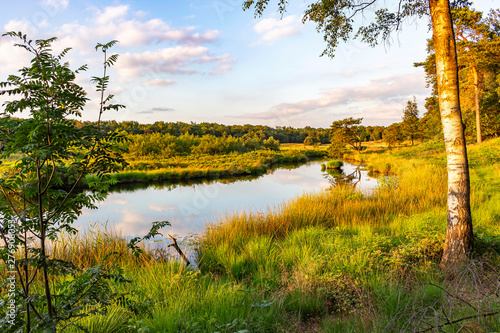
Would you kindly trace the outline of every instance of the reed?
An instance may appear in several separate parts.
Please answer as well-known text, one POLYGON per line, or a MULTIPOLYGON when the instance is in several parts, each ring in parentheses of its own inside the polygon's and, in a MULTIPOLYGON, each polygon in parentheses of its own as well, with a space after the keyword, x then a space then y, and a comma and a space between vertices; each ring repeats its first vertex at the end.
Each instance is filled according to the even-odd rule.
POLYGON ((105 225, 99 225, 95 224, 88 229, 76 235, 63 234, 56 240, 50 244, 49 256, 55 258, 66 261, 71 262, 81 269, 89 268, 105 262, 105 258, 109 257, 110 262, 116 262, 121 265, 130 264, 143 264, 154 260, 154 255, 141 243, 142 253, 139 257, 132 256, 127 246, 128 242, 126 238, 118 231, 105 225), (111 252, 117 254, 110 257, 111 252))

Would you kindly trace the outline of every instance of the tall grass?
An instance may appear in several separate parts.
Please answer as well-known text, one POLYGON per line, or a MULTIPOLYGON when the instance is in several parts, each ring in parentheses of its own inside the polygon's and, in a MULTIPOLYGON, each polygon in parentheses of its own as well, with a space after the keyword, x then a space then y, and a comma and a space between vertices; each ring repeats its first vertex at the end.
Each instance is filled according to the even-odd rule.
POLYGON ((154 260, 154 257, 144 244, 139 244, 142 249, 142 254, 138 257, 131 256, 127 246, 128 242, 126 238, 122 236, 120 232, 105 225, 103 227, 96 225, 76 235, 63 234, 49 245, 49 256, 58 259, 71 262, 82 269, 93 267, 105 261, 108 256, 110 261, 119 263, 123 265, 131 263, 136 264, 145 263, 154 260), (110 253, 116 253, 110 257, 110 253))
POLYGON ((436 207, 444 205, 445 199, 446 179, 444 170, 427 166, 402 174, 392 182, 381 186, 371 195, 364 195, 350 188, 340 187, 326 193, 307 193, 297 198, 270 209, 265 214, 259 213, 244 213, 223 217, 220 223, 208 225, 200 241, 200 251, 218 244, 227 244, 231 246, 241 239, 248 239, 254 236, 265 235, 274 238, 281 238, 298 229, 310 226, 320 226, 330 228, 341 226, 349 227, 364 226, 383 226, 390 222, 397 216, 415 214, 436 207))
MULTIPOLYGON (((375 193, 366 196, 349 188, 339 187, 324 192, 308 193, 261 213, 243 213, 224 216, 208 225, 197 246, 199 257, 198 270, 189 269, 179 262, 157 261, 151 256, 135 261, 125 255, 121 264, 131 284, 112 285, 113 290, 127 295, 100 311, 104 314, 85 318, 80 324, 90 332, 235 332, 246 329, 252 332, 339 332, 382 332, 417 331, 427 327, 423 322, 443 322, 445 314, 450 321, 470 316, 472 319, 443 327, 443 331, 499 331, 498 316, 474 319, 478 312, 499 311, 500 298, 493 293, 498 284, 500 243, 500 138, 468 149, 471 162, 472 209, 477 252, 475 261, 487 264, 471 264, 453 280, 446 280, 439 268, 446 224, 446 171, 442 163, 443 153, 437 147, 432 153, 420 154, 418 147, 364 155, 368 165, 390 165, 393 176, 383 179, 375 193)), ((122 251, 125 241, 120 235, 109 230, 103 233, 95 232, 74 240, 60 240, 53 249, 54 255, 73 260, 84 266, 98 262, 109 250, 122 251)))

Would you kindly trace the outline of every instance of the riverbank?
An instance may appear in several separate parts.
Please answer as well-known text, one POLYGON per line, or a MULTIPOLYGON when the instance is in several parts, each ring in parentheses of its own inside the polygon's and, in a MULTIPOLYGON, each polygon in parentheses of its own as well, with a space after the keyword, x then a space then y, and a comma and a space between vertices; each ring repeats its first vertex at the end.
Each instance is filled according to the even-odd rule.
MULTIPOLYGON (((111 175, 112 183, 136 183, 169 180, 173 181, 195 179, 199 180, 206 179, 213 179, 263 174, 279 165, 292 164, 300 164, 312 160, 325 158, 327 150, 323 148, 311 149, 295 149, 283 149, 279 151, 260 150, 244 153, 233 153, 222 155, 196 155, 180 156, 164 159, 134 159, 129 156, 127 159, 128 165, 125 170, 111 175)), ((95 176, 90 175, 82 183, 83 187, 94 180, 95 176)))
MULTIPOLYGON (((82 326, 93 332, 246 332, 367 332, 371 331, 390 332, 432 330, 431 325, 440 325, 447 330, 498 331, 500 327, 499 315, 480 316, 500 311, 500 298, 494 293, 498 288, 500 240, 500 138, 469 147, 471 171, 472 209, 476 247, 475 259, 453 278, 446 277, 439 268, 446 225, 446 176, 444 156, 438 145, 418 146, 389 151, 382 154, 368 152, 360 154, 368 167, 390 165, 397 178, 385 178, 375 193, 367 196, 348 187, 338 187, 326 192, 309 193, 270 209, 266 214, 252 213, 224 216, 210 225, 198 242, 199 270, 188 268, 182 263, 156 260, 152 254, 135 259, 126 255, 119 263, 130 284, 112 283, 113 292, 125 293, 124 298, 106 307, 101 315, 93 315, 82 320, 82 326)), ((116 244, 112 238, 72 252, 76 262, 88 267, 101 262, 107 244, 116 244)))

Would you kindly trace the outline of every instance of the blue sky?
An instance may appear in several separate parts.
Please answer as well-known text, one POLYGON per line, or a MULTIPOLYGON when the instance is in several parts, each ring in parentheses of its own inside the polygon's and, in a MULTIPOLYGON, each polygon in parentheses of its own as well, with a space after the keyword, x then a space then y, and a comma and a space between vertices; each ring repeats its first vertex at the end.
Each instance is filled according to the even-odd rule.
MULTIPOLYGON (((49 0, 29 1, 21 0, 2 7, 0 22, 3 31, 24 31, 33 39, 56 36, 60 39, 54 46, 58 50, 68 46, 73 48, 67 59, 75 69, 86 62, 91 69, 77 80, 87 90, 92 101, 87 105, 83 119, 97 120, 97 96, 90 82, 90 76, 99 75, 100 55, 94 51, 95 44, 117 39, 120 43, 112 50, 120 55, 117 65, 111 72, 111 92, 116 95, 116 101, 126 105, 127 109, 119 112, 109 111, 103 119, 133 120, 148 124, 155 121, 214 122, 226 124, 262 124, 271 126, 328 127, 333 121, 348 117, 364 117, 364 125, 386 125, 400 121, 406 101, 416 96, 420 111, 424 112, 423 104, 430 91, 425 88, 424 70, 413 67, 413 63, 425 59, 426 39, 430 37, 426 20, 412 22, 394 36, 390 44, 372 48, 355 40, 340 46, 334 59, 319 56, 326 45, 312 23, 301 24, 301 16, 309 1, 293 1, 283 19, 271 8, 260 18, 254 18, 252 11, 242 12, 241 0, 167 1, 103 1, 49 0)), ((0 39, 0 80, 4 79, 29 61, 25 52, 12 46, 13 41, 5 37, 0 39)), ((474 1, 474 7, 484 11, 495 7, 494 0, 474 1)))

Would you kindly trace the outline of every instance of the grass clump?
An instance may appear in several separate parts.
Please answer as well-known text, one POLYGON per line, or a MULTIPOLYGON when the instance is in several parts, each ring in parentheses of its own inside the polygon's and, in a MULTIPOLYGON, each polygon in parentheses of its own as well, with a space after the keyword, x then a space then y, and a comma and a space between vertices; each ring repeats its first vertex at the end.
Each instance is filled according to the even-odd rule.
POLYGON ((331 160, 333 161, 328 161, 326 164, 326 168, 329 169, 339 169, 343 166, 343 162, 340 160, 331 160))

